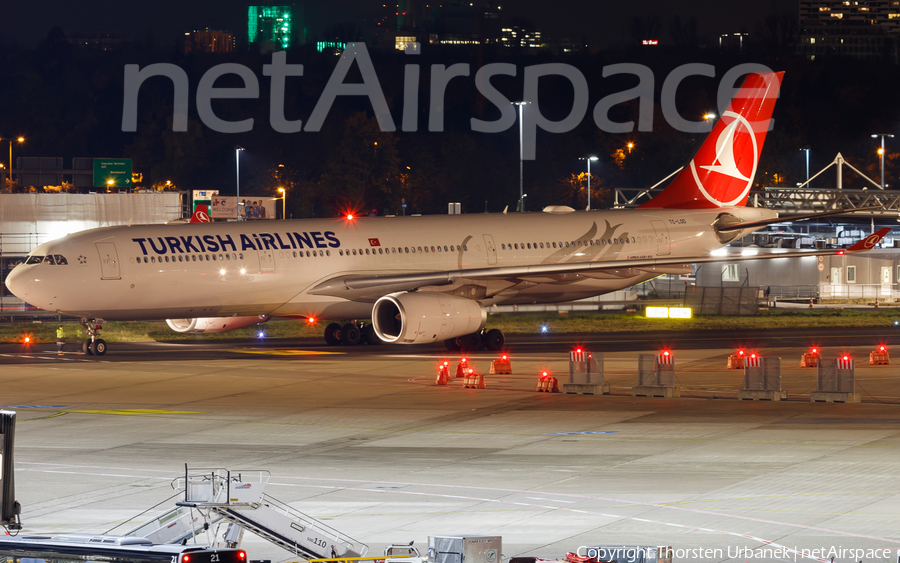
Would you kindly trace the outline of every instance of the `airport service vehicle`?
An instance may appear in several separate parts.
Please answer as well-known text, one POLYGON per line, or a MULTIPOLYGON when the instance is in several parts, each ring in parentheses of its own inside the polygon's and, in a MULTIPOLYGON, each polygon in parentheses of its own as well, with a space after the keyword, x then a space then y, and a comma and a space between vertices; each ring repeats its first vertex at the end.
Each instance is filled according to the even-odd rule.
POLYGON ((160 544, 181 544, 199 536, 207 536, 207 543, 212 546, 240 547, 245 529, 295 555, 307 559, 350 559, 364 557, 368 551, 368 546, 306 515, 265 493, 271 474, 263 470, 192 469, 185 466, 185 475, 172 481, 173 488, 184 491, 183 499, 174 507, 130 531, 125 535, 149 539, 160 544))
POLYGON ((148 539, 135 537, 81 534, 65 534, 53 536, 35 535, 0 536, 0 560, 16 563, 25 560, 29 563, 82 563, 86 561, 100 561, 117 563, 247 563, 246 553, 241 549, 219 548, 192 545, 154 544, 148 539))
MULTIPOLYGON (((329 344, 388 343, 412 344, 444 341, 449 349, 503 348, 504 336, 499 330, 485 331, 486 308, 493 305, 565 302, 615 291, 666 274, 692 273, 694 263, 726 260, 711 254, 732 241, 779 220, 774 210, 746 207, 782 79, 782 72, 749 76, 689 164, 653 199, 634 209, 581 211, 555 206, 542 213, 480 214, 415 217, 342 218, 267 222, 230 222, 108 227, 72 234, 39 246, 7 276, 6 286, 22 300, 46 310, 80 317, 91 338, 83 344, 85 352, 103 356, 108 346, 98 335, 102 320, 165 320, 175 332, 214 333, 252 325, 274 317, 293 317, 313 322, 372 318, 368 326, 354 321, 329 324, 324 335, 329 344)), ((760 254, 726 259, 758 259, 833 254, 834 250, 760 254)), ((886 229, 845 250, 849 253, 873 248, 886 229)), ((805 216, 821 217, 842 211, 805 216)))

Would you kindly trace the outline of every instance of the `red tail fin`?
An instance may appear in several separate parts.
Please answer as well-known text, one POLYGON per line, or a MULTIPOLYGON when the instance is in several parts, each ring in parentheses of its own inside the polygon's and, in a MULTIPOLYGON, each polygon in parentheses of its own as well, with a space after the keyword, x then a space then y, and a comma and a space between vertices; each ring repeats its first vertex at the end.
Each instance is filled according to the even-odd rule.
POLYGON ((211 218, 209 217, 208 210, 206 205, 198 205, 196 208, 194 213, 191 218, 190 223, 196 223, 211 222, 211 218))
POLYGON ((783 72, 749 75, 692 160, 658 196, 639 207, 643 208, 706 208, 744 206, 751 188, 780 87, 783 72))

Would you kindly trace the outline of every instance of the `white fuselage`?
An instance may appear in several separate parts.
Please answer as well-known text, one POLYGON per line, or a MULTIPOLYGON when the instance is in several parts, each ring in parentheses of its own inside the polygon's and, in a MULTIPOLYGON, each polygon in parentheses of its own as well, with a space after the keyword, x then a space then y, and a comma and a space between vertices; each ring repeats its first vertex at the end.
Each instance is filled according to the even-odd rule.
POLYGON ((421 291, 439 291, 479 300, 483 305, 567 301, 615 291, 671 271, 685 271, 687 266, 671 265, 674 258, 684 258, 684 265, 723 246, 712 226, 717 217, 726 212, 745 221, 774 218, 775 212, 754 208, 713 209, 638 209, 564 213, 479 214, 412 217, 261 221, 108 227, 76 233, 36 247, 28 263, 16 267, 7 279, 8 288, 25 301, 43 309, 75 316, 119 320, 265 315, 340 319, 367 318, 378 295, 312 291, 332 279, 498 268, 497 278, 468 281, 463 276, 451 285, 417 287, 421 291), (622 268, 585 273, 524 276, 503 275, 503 268, 533 265, 615 261, 622 268), (666 268, 629 267, 629 261, 666 258, 666 268), (63 256, 66 265, 54 264, 36 257, 63 256))

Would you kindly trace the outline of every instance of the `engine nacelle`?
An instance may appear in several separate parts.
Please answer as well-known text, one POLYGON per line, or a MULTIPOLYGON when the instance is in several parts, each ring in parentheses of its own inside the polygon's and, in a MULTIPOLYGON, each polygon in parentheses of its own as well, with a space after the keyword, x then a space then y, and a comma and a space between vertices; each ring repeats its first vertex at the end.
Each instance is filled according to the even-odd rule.
POLYGON ((420 293, 398 293, 386 295, 378 300, 373 307, 372 320, 376 335, 385 342, 407 344, 415 344, 430 343, 458 337, 480 331, 486 324, 486 312, 482 305, 476 301, 441 293, 424 292, 420 293))
POLYGON ((269 317, 265 315, 257 316, 229 317, 194 318, 192 319, 167 319, 166 323, 172 330, 179 333, 202 334, 219 333, 246 327, 267 321, 269 317))

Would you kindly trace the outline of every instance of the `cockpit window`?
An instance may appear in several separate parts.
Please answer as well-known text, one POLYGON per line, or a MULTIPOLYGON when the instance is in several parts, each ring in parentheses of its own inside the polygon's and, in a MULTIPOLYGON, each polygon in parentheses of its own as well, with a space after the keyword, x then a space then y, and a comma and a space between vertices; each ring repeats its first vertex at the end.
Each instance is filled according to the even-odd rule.
POLYGON ((64 265, 68 265, 67 259, 62 255, 48 255, 44 256, 38 255, 33 255, 28 257, 24 263, 27 264, 64 265))

